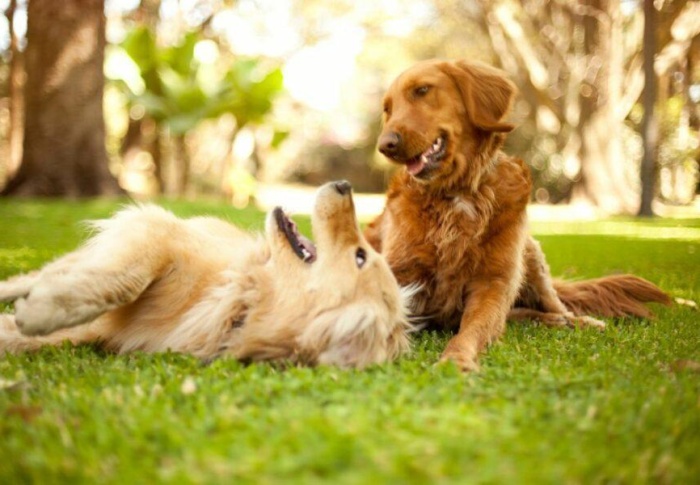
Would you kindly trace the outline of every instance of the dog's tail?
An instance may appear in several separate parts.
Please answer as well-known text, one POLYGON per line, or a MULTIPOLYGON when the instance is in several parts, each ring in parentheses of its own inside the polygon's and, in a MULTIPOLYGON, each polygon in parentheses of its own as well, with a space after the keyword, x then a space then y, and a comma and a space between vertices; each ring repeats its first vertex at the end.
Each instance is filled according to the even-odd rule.
POLYGON ((645 304, 653 302, 668 305, 672 303, 670 296, 652 283, 642 278, 632 275, 614 275, 601 278, 574 282, 555 281, 554 286, 559 297, 566 307, 576 315, 594 315, 604 317, 615 317, 632 316, 648 318, 653 314, 645 304))

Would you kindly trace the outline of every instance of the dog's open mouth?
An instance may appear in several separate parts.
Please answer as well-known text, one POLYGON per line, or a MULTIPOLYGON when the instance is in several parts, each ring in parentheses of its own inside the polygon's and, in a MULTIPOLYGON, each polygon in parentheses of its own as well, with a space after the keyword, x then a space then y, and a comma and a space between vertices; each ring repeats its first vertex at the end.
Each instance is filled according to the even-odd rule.
POLYGON ((278 228, 282 231, 294 252, 300 259, 307 263, 311 263, 316 260, 316 248, 313 242, 299 233, 297 226, 284 212, 280 207, 276 207, 273 212, 278 228))
POLYGON ((446 135, 442 134, 435 140, 429 148, 420 154, 410 159, 406 162, 406 166, 409 173, 414 176, 419 176, 433 167, 444 158, 446 151, 446 135))

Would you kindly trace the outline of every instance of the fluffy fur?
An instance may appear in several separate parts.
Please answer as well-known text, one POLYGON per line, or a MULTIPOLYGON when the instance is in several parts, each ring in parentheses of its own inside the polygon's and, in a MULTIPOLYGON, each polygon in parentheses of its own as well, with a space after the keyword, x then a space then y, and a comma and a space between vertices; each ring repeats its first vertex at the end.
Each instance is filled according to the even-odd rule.
POLYGON ((408 349, 406 312, 403 294, 384 259, 371 249, 358 228, 349 183, 335 182, 319 188, 312 220, 316 246, 298 234, 293 223, 278 209, 268 214, 264 235, 252 235, 218 219, 201 217, 184 220, 157 206, 131 207, 108 219, 93 224, 97 232, 83 247, 34 272, 0 283, 0 301, 14 301, 15 314, 0 315, 0 353, 26 351, 68 340, 74 343, 94 342, 113 352, 173 350, 206 359, 224 355, 247 361, 282 360, 303 364, 331 364, 346 367, 361 367, 390 360, 408 349), (304 256, 299 250, 302 246, 308 250, 304 256))
POLYGON ((476 63, 431 60, 419 63, 403 73, 392 83, 384 97, 383 129, 378 142, 378 149, 392 161, 405 165, 390 181, 385 210, 366 230, 365 234, 372 245, 386 257, 400 284, 419 284, 423 290, 414 297, 413 310, 438 325, 459 330, 443 353, 442 359, 453 361, 464 370, 477 369, 479 352, 503 333, 507 317, 536 319, 553 326, 588 326, 603 328, 605 323, 589 316, 649 315, 643 301, 669 303, 668 296, 652 284, 638 277, 627 275, 575 283, 554 283, 539 245, 528 233, 526 212, 531 190, 530 172, 524 161, 501 152, 505 134, 513 129, 513 125, 504 121, 516 92, 515 86, 498 70, 476 63))

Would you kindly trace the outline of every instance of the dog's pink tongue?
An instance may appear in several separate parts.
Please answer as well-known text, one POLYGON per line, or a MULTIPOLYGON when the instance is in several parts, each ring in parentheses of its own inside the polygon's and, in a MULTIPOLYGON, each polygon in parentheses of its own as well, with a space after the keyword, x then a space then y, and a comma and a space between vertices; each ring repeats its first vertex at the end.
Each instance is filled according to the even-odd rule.
POLYGON ((415 159, 409 161, 406 165, 407 171, 412 175, 416 175, 422 171, 425 165, 424 160, 423 162, 423 157, 418 157, 415 159))

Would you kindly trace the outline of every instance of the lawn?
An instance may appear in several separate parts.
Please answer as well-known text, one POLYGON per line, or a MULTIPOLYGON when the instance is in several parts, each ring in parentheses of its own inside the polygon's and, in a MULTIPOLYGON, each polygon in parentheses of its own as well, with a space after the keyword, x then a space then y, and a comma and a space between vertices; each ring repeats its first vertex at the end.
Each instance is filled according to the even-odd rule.
MULTIPOLYGON (((597 483, 699 483, 700 474, 700 314, 686 307, 655 307, 655 321, 611 320, 606 330, 554 330, 531 324, 510 324, 504 338, 483 357, 481 372, 463 376, 454 367, 434 365, 449 336, 428 331, 415 335, 413 353, 397 362, 356 372, 330 368, 284 368, 268 364, 244 365, 224 359, 207 366, 188 356, 174 354, 113 356, 90 347, 45 349, 35 354, 0 357, 0 483, 55 482, 146 483, 152 481, 212 483, 597 483)), ((700 219, 638 221, 616 218, 604 221, 532 224, 555 274, 573 278, 593 277, 615 272, 632 272, 652 280, 677 297, 700 300, 700 219)), ((117 201, 55 202, 0 200, 0 278, 31 269, 78 245, 84 237, 79 220, 107 216, 121 204, 117 201)), ((214 214, 260 230, 263 215, 254 210, 239 211, 214 203, 164 203, 179 215, 214 214)), ((299 224, 308 232, 308 220, 299 224)))

